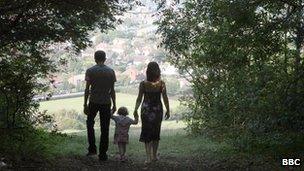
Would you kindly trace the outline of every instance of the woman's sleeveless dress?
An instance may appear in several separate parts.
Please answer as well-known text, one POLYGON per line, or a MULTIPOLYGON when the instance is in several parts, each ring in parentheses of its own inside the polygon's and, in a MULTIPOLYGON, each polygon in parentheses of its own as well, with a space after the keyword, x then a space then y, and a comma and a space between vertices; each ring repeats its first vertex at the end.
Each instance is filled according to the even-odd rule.
POLYGON ((141 107, 141 111, 142 129, 139 141, 144 142, 156 141, 160 140, 160 134, 161 124, 163 116, 163 109, 161 100, 161 96, 162 86, 160 86, 159 91, 147 91, 145 87, 145 84, 146 83, 142 82, 143 86, 144 99, 142 104, 141 107))

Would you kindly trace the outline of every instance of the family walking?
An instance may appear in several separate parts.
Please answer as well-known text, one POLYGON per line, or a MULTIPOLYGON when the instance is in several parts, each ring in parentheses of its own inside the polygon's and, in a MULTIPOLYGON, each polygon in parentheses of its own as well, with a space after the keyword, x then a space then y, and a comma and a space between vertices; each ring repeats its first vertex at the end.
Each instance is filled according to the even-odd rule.
POLYGON ((84 103, 84 112, 87 116, 87 131, 89 147, 87 156, 96 155, 97 153, 97 148, 95 144, 94 120, 98 112, 100 116, 100 128, 101 130, 99 152, 99 159, 105 162, 108 158, 107 154, 109 143, 109 127, 111 117, 115 122, 114 144, 117 144, 120 153, 119 160, 124 161, 126 160, 126 147, 129 137, 128 132, 131 124, 138 124, 139 117, 138 112, 138 108, 141 106, 140 116, 142 125, 139 140, 145 144, 146 154, 147 158, 145 162, 148 163, 158 160, 157 155, 157 151, 160 138, 160 132, 163 115, 163 108, 161 100, 163 96, 163 101, 166 108, 165 119, 170 117, 168 96, 167 96, 165 83, 160 79, 161 73, 159 66, 156 62, 150 62, 147 67, 146 72, 146 79, 141 82, 139 86, 139 91, 134 111, 134 120, 127 116, 129 113, 127 107, 120 107, 117 112, 117 115, 113 115, 116 111, 116 98, 114 86, 116 79, 114 70, 104 64, 106 59, 106 55, 104 51, 96 51, 94 55, 96 65, 88 69, 85 76, 86 84, 84 103))

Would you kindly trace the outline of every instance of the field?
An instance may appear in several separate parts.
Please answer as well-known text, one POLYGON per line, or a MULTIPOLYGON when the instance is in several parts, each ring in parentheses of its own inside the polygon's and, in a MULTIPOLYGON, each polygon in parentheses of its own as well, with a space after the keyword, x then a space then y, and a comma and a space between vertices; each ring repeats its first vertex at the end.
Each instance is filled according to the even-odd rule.
MULTIPOLYGON (((77 111, 78 112, 82 112, 83 108, 83 104, 84 98, 82 97, 75 97, 77 98, 61 99, 57 100, 45 101, 40 103, 40 110, 47 110, 50 112, 56 112, 63 109, 67 110, 71 110, 73 109, 77 111)), ((116 93, 117 107, 124 106, 128 108, 130 112, 131 113, 132 113, 135 105, 135 102, 137 97, 136 95, 120 93, 116 93)), ((170 104, 170 108, 174 110, 179 106, 179 102, 180 101, 176 100, 169 99, 170 104)))

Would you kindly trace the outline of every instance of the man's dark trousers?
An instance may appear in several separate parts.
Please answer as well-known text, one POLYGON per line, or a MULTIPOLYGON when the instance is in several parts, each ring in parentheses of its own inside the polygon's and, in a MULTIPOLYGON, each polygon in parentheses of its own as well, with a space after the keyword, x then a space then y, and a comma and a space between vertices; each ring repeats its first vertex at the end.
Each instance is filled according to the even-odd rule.
POLYGON ((87 133, 88 137, 89 147, 88 149, 90 153, 96 153, 97 151, 96 144, 95 146, 95 141, 94 120, 97 114, 98 111, 100 115, 100 125, 101 131, 99 152, 99 156, 100 158, 104 158, 106 157, 106 153, 108 149, 109 143, 109 128, 111 113, 111 104, 99 104, 91 102, 89 102, 89 113, 87 117, 87 133))

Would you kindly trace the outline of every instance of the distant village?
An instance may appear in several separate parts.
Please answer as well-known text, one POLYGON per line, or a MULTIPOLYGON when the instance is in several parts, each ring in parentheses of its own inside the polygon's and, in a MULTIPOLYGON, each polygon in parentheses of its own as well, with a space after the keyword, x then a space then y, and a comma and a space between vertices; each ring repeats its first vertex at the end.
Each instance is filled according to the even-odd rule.
MULTIPOLYGON (((105 43, 101 43, 94 47, 95 48, 90 48, 82 53, 79 61, 89 61, 93 62, 93 55, 96 50, 104 50, 107 54, 109 56, 105 64, 111 66, 109 67, 117 66, 125 66, 123 71, 117 70, 116 71, 114 67, 115 72, 118 82, 122 79, 127 78, 128 84, 136 84, 140 82, 146 78, 146 67, 151 60, 152 59, 147 57, 151 56, 151 51, 148 46, 144 50, 138 49, 135 50, 136 54, 134 57, 129 59, 123 58, 123 55, 119 55, 124 53, 124 41, 119 39, 119 43, 114 43, 114 45, 110 45, 105 43), (117 53, 119 57, 111 58, 111 54, 113 51, 117 53)), ((178 71, 175 67, 171 65, 167 62, 160 62, 159 64, 161 69, 162 77, 171 77, 175 78, 178 82, 179 88, 181 89, 185 87, 189 86, 189 82, 183 77, 181 77, 178 71)), ((72 89, 80 85, 80 89, 84 87, 85 79, 84 81, 85 76, 85 72, 78 74, 73 74, 72 72, 66 80, 71 87, 74 87, 68 92, 64 91, 58 94, 64 93, 79 92, 79 90, 74 90, 72 89)), ((54 87, 61 87, 64 83, 64 78, 60 75, 55 77, 53 83, 54 87)), ((93 63, 90 65, 92 66, 95 64, 93 63)))
POLYGON ((145 6, 137 8, 132 12, 127 14, 122 18, 125 22, 117 27, 114 31, 104 34, 98 33, 92 34, 91 41, 93 42, 93 46, 88 48, 80 53, 77 57, 77 61, 71 64, 68 69, 73 68, 78 71, 70 70, 64 74, 59 74, 54 77, 52 84, 54 88, 53 94, 65 94, 78 92, 82 92, 84 89, 85 70, 95 64, 93 57, 95 51, 102 50, 106 52, 107 56, 106 64, 114 69, 116 74, 117 80, 116 87, 122 87, 128 85, 135 85, 146 78, 145 71, 147 64, 151 61, 155 61, 159 63, 163 79, 168 79, 167 87, 170 86, 174 89, 179 89, 174 91, 176 92, 180 89, 184 89, 189 86, 189 82, 183 77, 179 73, 177 69, 165 60, 166 56, 158 46, 158 41, 155 35, 156 29, 157 28, 153 23, 155 19, 149 14, 154 7, 145 6), (139 13, 142 15, 137 15, 139 13))
MULTIPOLYGON (((145 75, 146 69, 145 67, 142 67, 142 69, 138 69, 139 64, 140 65, 145 65, 145 66, 151 61, 143 56, 135 56, 133 60, 125 61, 121 58, 118 58, 114 60, 112 59, 108 59, 106 63, 107 65, 111 65, 111 63, 115 63, 115 65, 121 65, 126 64, 126 68, 123 72, 115 70, 115 73, 118 80, 121 76, 125 76, 129 78, 130 82, 129 81, 130 84, 139 82, 145 79, 145 75)), ((178 78, 180 87, 181 88, 188 85, 188 83, 186 79, 181 77, 176 68, 166 62, 162 63, 160 63, 160 65, 162 76, 170 76, 178 78)), ((85 73, 74 75, 73 75, 68 78, 68 82, 73 85, 75 86, 83 81, 84 83, 85 73)), ((63 83, 63 79, 59 77, 56 77, 54 84, 54 85, 58 86, 63 83)), ((85 56, 91 60, 93 59, 92 55, 90 56, 85 56)), ((99 48, 95 50, 103 49, 104 48, 99 48)))

